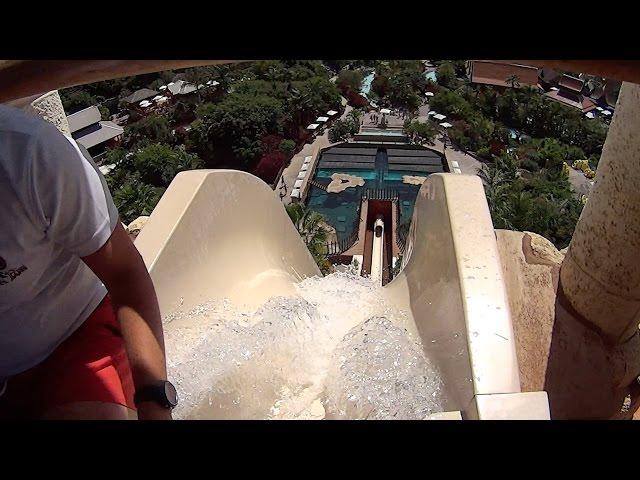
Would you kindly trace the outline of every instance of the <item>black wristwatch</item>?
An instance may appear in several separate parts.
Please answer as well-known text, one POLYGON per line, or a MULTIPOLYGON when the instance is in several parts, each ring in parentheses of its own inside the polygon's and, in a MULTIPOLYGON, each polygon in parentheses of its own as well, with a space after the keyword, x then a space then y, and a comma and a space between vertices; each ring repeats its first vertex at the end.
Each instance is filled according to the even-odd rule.
POLYGON ((155 402, 163 407, 172 409, 176 407, 178 403, 178 397, 177 392, 173 384, 168 381, 162 381, 157 384, 144 387, 136 392, 134 398, 134 403, 137 405, 142 402, 149 401, 155 402))

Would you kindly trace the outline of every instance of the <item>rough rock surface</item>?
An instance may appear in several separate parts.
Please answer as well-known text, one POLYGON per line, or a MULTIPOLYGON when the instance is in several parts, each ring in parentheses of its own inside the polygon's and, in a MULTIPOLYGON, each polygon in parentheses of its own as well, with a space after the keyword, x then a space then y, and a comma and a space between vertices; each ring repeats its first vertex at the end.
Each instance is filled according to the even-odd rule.
POLYGON ((126 229, 133 241, 148 222, 149 216, 140 216, 129 224, 126 229))
POLYGON ((427 177, 422 176, 404 175, 402 176, 403 180, 403 183, 408 184, 417 185, 421 185, 426 181, 427 177))
POLYGON ((564 255, 545 239, 534 233, 496 230, 496 235, 513 323, 522 392, 543 390, 548 393, 552 419, 607 418, 631 418, 640 400, 640 392, 633 393, 628 414, 620 414, 623 403, 640 369, 640 339, 638 335, 623 345, 612 346, 605 341, 604 337, 585 320, 579 317, 565 298, 559 285, 559 272, 564 255))
POLYGON ((561 264, 564 257, 564 253, 556 249, 552 242, 540 235, 530 232, 523 232, 530 237, 530 243, 533 255, 538 259, 548 261, 558 266, 561 264))
POLYGON ((350 187, 364 186, 364 179, 360 177, 352 175, 339 173, 334 173, 331 177, 332 179, 331 183, 327 186, 327 193, 338 193, 343 191, 350 187))
POLYGON ((30 104, 31 108, 33 112, 55 125, 63 134, 70 135, 69 125, 67 119, 58 91, 54 90, 47 93, 39 97, 30 104))
POLYGON ((555 294, 559 268, 562 257, 552 244, 539 235, 505 230, 496 230, 496 234, 513 322, 520 372, 520 378, 523 391, 537 391, 544 390, 544 383, 555 312, 555 294), (528 242, 534 237, 535 248, 528 242))

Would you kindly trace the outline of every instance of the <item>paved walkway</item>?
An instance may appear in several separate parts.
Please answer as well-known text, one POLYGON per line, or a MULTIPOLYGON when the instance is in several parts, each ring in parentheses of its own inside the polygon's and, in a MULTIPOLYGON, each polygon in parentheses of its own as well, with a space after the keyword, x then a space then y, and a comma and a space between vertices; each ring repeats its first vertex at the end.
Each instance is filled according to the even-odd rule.
MULTIPOLYGON (((446 158, 451 166, 456 167, 452 162, 457 162, 462 174, 473 175, 477 175, 482 166, 482 162, 478 161, 474 157, 454 148, 449 145, 446 149, 445 154, 446 158)), ((442 152, 444 146, 441 140, 437 139, 433 142, 437 145, 431 148, 437 148, 438 151, 442 152)))
POLYGON ((383 115, 376 110, 371 110, 363 115, 361 122, 361 128, 367 128, 371 127, 378 128, 380 122, 384 116, 387 123, 387 128, 403 128, 406 116, 401 113, 383 115))
MULTIPOLYGON (((291 203, 291 199, 290 194, 298 174, 306 156, 312 155, 316 148, 324 148, 330 145, 328 137, 328 128, 325 128, 324 133, 315 137, 311 143, 305 144, 301 150, 295 154, 290 163, 284 170, 275 190, 280 196, 282 202, 286 205, 291 203)), ((346 99, 342 98, 342 104, 345 105, 345 110, 339 119, 344 119, 353 108, 346 104, 346 99)))
POLYGON ((418 114, 417 121, 423 123, 427 121, 428 119, 428 112, 430 111, 430 107, 428 103, 423 103, 418 109, 418 114))

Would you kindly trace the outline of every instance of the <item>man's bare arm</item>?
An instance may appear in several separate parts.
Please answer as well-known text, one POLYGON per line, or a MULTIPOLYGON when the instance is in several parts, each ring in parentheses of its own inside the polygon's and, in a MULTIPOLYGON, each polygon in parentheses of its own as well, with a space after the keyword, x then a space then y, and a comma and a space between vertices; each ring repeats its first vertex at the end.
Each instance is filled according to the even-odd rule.
MULTIPOLYGON (((151 280, 140 254, 119 222, 108 241, 96 252, 82 259, 101 280, 109 291, 124 338, 134 381, 137 391, 145 386, 167 379, 166 365, 162 324, 156 294, 151 280)), ((143 419, 171 419, 171 411, 151 402, 145 402, 138 405, 138 418, 143 419)))

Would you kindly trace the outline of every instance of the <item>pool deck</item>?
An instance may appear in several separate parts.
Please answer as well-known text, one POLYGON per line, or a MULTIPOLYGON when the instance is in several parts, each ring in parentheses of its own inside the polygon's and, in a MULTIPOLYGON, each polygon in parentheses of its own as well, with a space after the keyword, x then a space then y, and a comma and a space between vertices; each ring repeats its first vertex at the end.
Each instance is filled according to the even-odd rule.
MULTIPOLYGON (((315 156, 322 149, 330 145, 328 137, 328 128, 325 128, 324 133, 315 137, 311 143, 307 143, 291 160, 290 164, 285 168, 277 185, 275 190, 281 196, 280 198, 284 205, 290 204, 292 200, 290 194, 292 190, 298 174, 306 156, 315 156)), ((346 103, 346 99, 343 98, 343 105, 345 105, 345 110, 339 119, 344 119, 353 108, 346 103)), ((309 172, 303 183, 303 188, 305 188, 314 170, 312 163, 307 171, 309 172)))
MULTIPOLYGON (((377 128, 379 121, 383 116, 382 114, 375 110, 371 110, 364 115, 363 116, 361 122, 361 128, 368 128, 372 127, 377 128), (376 115, 378 118, 378 122, 373 121, 376 115)), ((404 126, 404 122, 406 117, 402 115, 386 114, 387 128, 394 129, 402 129, 404 126)))

